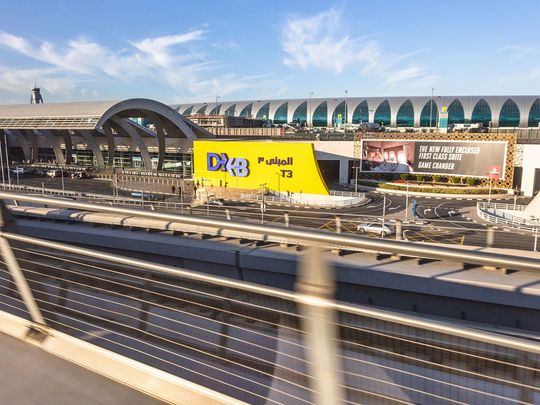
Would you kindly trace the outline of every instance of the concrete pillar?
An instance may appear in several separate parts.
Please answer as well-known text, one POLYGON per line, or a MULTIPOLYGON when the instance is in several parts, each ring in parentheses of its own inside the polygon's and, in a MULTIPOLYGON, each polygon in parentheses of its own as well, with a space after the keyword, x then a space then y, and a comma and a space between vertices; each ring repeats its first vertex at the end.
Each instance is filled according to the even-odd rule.
POLYGON ((397 219, 395 225, 395 232, 396 240, 401 240, 403 239, 402 230, 402 224, 401 220, 397 219))
POLYGON ((491 225, 487 225, 486 230, 486 247, 493 247, 494 243, 495 235, 494 227, 491 225))
POLYGON ((349 182, 349 164, 350 160, 348 159, 340 159, 339 162, 339 183, 342 184, 348 184, 349 182))

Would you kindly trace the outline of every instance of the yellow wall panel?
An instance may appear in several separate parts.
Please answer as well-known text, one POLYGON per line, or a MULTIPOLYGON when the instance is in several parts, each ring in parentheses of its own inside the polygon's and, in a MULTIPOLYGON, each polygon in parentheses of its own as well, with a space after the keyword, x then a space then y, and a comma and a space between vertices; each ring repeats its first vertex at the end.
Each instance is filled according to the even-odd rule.
POLYGON ((263 183, 267 189, 283 192, 287 192, 329 195, 328 189, 321 175, 315 156, 313 145, 308 143, 245 141, 194 141, 194 179, 207 186, 224 186, 232 188, 251 189, 259 189, 263 183))

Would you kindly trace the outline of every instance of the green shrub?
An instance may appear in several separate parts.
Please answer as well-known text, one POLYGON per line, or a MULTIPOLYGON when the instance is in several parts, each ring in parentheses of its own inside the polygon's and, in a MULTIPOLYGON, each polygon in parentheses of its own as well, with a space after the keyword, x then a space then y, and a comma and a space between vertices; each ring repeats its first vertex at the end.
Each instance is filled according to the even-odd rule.
POLYGON ((453 176, 449 178, 450 182, 454 184, 459 184, 461 181, 461 177, 457 176, 453 176))
POLYGON ((442 180, 442 176, 438 175, 435 175, 432 178, 434 183, 435 182, 441 182, 442 180))
POLYGON ((424 181, 425 177, 423 174, 417 174, 416 176, 416 180, 420 182, 424 181))
POLYGON ((405 181, 406 180, 410 179, 409 178, 409 174, 403 173, 404 174, 400 174, 400 179, 405 181))
POLYGON ((469 186, 473 186, 477 184, 478 183, 478 179, 470 177, 466 179, 466 184, 469 186))

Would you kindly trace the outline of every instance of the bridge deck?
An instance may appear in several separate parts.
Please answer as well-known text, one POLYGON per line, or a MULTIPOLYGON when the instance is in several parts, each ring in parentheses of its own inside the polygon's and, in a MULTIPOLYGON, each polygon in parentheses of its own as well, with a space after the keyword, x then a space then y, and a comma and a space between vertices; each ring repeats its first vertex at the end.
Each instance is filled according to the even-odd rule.
POLYGON ((144 394, 46 352, 38 347, 2 333, 0 334, 0 379, 2 383, 0 390, 0 403, 23 404, 36 404, 40 403, 61 404, 135 404, 142 405, 163 403, 144 394))

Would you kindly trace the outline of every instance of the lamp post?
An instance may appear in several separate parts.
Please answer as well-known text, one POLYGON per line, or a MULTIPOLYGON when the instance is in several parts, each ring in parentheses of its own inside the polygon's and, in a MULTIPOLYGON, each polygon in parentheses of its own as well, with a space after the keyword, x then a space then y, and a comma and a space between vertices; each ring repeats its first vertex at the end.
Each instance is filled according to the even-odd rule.
POLYGON ((381 234, 381 238, 384 238, 384 228, 385 222, 386 204, 386 194, 383 194, 383 204, 382 221, 381 234))
POLYGON ((405 220, 408 220, 409 204, 409 182, 406 182, 406 205, 405 209, 406 213, 405 220))
MULTIPOLYGON (((11 184, 9 158, 8 149, 6 132, 4 130, 4 138, 5 154, 6 162, 7 176, 8 184, 11 184)), ((1 151, 0 151, 1 154, 3 152, 1 151)))
POLYGON ((355 167, 355 185, 354 189, 356 195, 358 191, 358 181, 359 161, 357 161, 357 163, 355 167))
POLYGON ((536 225, 534 231, 535 231, 534 238, 534 242, 533 251, 536 252, 537 252, 538 233, 538 229, 540 225, 540 217, 530 216, 531 220, 535 221, 536 223, 536 225))
POLYGON ((311 92, 310 91, 309 98, 309 115, 307 120, 308 122, 308 127, 313 127, 312 117, 311 114, 312 96, 315 93, 311 92))
POLYGON ((216 115, 218 115, 218 99, 220 98, 219 94, 217 97, 216 95, 215 106, 215 110, 214 108, 215 114, 216 115))
POLYGON ((433 100, 434 88, 431 89, 430 107, 430 133, 432 130, 432 108, 433 100))
POLYGON ((346 131, 346 126, 348 122, 347 108, 348 96, 348 90, 345 90, 345 101, 344 118, 344 123, 345 133, 346 131))
POLYGON ((0 146, 0 162, 2 174, 2 185, 5 186, 5 178, 4 167, 3 154, 0 146))
POLYGON ((261 198, 262 196, 261 204, 261 208, 260 206, 261 212, 261 224, 264 224, 264 220, 265 202, 264 197, 265 187, 267 183, 262 183, 261 185, 260 183, 261 191, 261 198))
POLYGON ((280 183, 281 173, 277 172, 275 173, 278 179, 278 193, 281 197, 280 188, 280 183))

